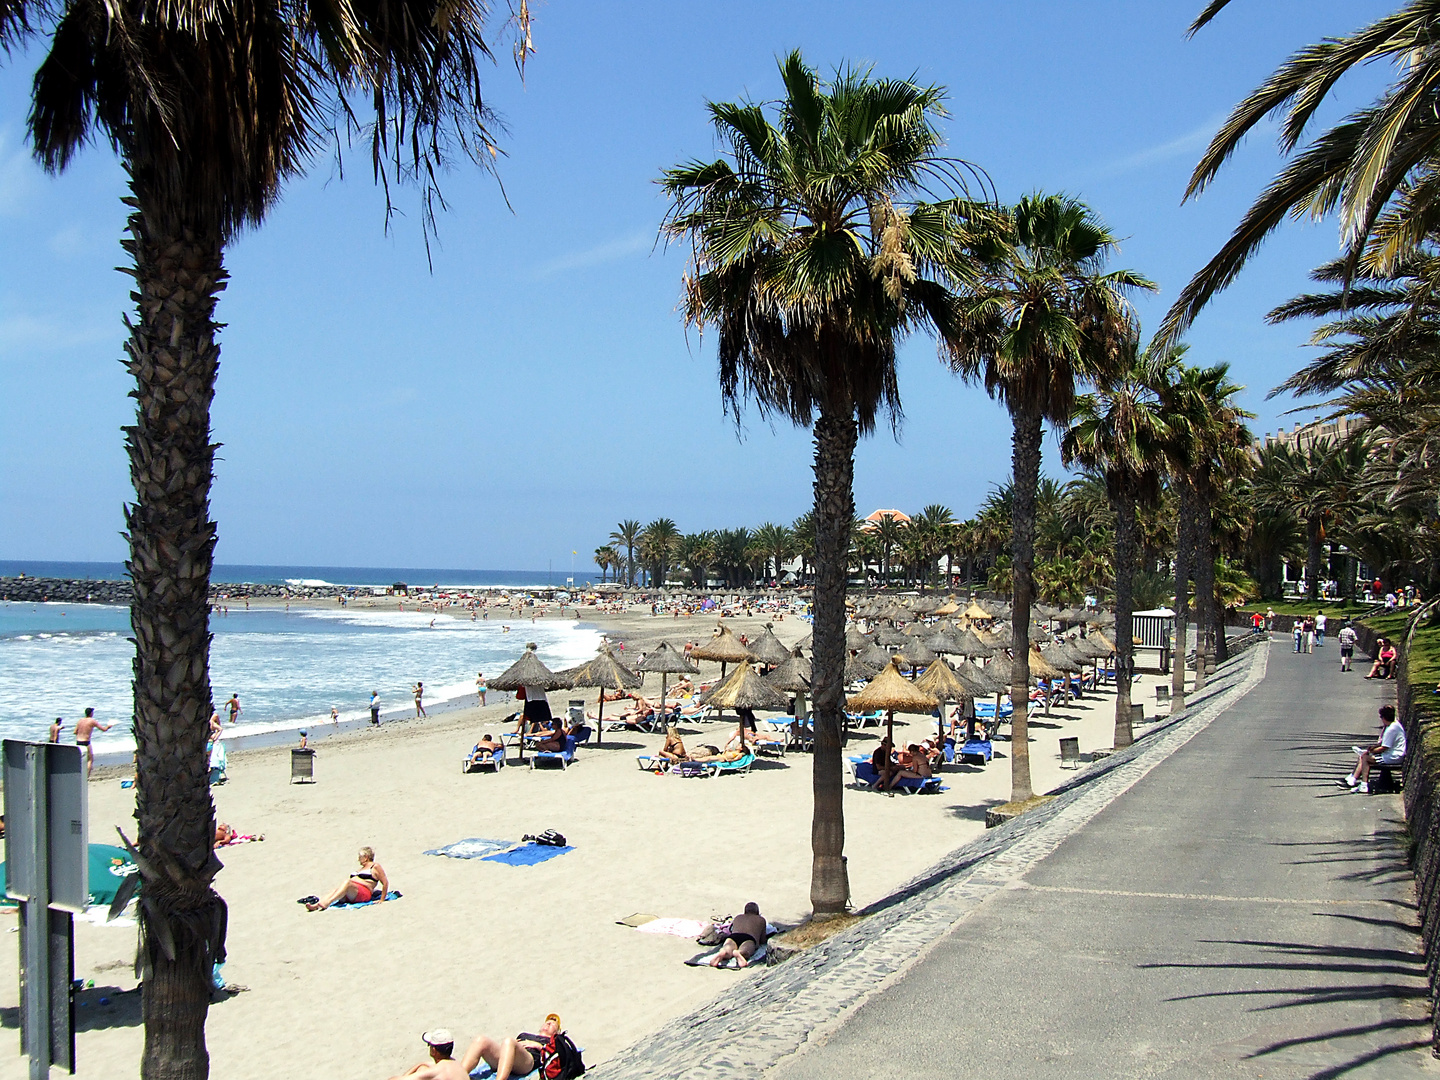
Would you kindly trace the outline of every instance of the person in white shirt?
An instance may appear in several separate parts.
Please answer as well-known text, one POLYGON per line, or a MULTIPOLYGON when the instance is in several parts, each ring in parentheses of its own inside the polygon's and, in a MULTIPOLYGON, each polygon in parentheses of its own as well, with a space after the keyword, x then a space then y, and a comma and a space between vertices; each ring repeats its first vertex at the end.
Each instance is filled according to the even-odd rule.
POLYGON ((1383 726, 1380 742, 1367 748, 1355 747, 1358 757, 1357 766, 1353 772, 1339 782, 1354 792, 1370 794, 1368 779, 1371 768, 1376 765, 1387 766, 1401 765, 1405 756, 1407 745, 1404 729, 1398 720, 1394 706, 1386 705, 1379 708, 1379 713, 1383 726))
POLYGON ((1318 612, 1314 620, 1315 630, 1315 644, 1323 648, 1327 621, 1327 616, 1322 612, 1318 612))
POLYGON ((1358 635, 1354 629, 1346 622, 1337 634, 1337 641, 1340 647, 1340 665, 1342 671, 1347 672, 1352 670, 1351 665, 1358 635))

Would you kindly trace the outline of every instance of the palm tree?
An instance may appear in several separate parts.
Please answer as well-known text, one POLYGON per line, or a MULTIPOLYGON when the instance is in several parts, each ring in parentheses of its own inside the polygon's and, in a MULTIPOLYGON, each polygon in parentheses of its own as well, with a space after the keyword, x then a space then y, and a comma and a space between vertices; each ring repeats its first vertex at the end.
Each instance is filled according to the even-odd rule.
POLYGON ((651 585, 658 588, 664 586, 670 561, 680 534, 675 522, 668 518, 659 518, 648 524, 641 533, 638 542, 644 560, 652 569, 651 585))
POLYGON ((1132 334, 1132 315, 1123 294, 1134 288, 1153 289, 1150 281, 1128 270, 1103 272, 1104 263, 1117 246, 1116 239, 1085 205, 1066 196, 1038 195, 1023 198, 1013 211, 1015 242, 1012 256, 995 264, 967 304, 963 331, 946 336, 952 368, 969 380, 979 380, 1008 407, 1013 424, 1012 609, 1013 660, 1012 665, 1012 801, 1032 798, 1028 745, 1029 629, 1034 592, 1036 505, 1044 422, 1062 423, 1070 416, 1077 385, 1108 375, 1119 367, 1132 334))
POLYGON ((1193 566, 1197 628, 1195 689, 1205 686, 1209 656, 1223 630, 1214 597, 1213 515, 1217 480, 1227 472, 1241 473, 1247 468, 1250 437, 1242 419, 1250 415, 1232 402, 1242 388, 1229 381, 1227 363, 1201 368, 1183 364, 1184 346, 1172 345, 1151 365, 1151 385, 1160 398, 1171 433, 1165 442, 1173 479, 1180 491, 1176 575, 1176 635, 1172 681, 1172 711, 1184 710, 1184 678, 1187 643, 1188 580, 1193 566))
POLYGON ((881 587, 891 584, 892 570, 892 551, 902 544, 906 536, 907 525, 904 521, 890 514, 884 514, 873 525, 873 530, 881 550, 881 587))
POLYGON ((822 81, 796 51, 780 62, 785 95, 772 109, 749 103, 712 103, 709 111, 726 155, 717 161, 696 161, 667 171, 663 183, 673 202, 666 235, 692 243, 695 268, 685 283, 684 310, 690 324, 717 329, 721 389, 727 407, 738 416, 744 400, 815 431, 814 799, 811 902, 817 915, 842 912, 847 902, 841 767, 844 598, 853 516, 853 455, 858 436, 872 431, 882 410, 898 418, 895 352, 897 339, 925 324, 947 328, 954 309, 949 283, 968 272, 973 226, 989 217, 982 208, 960 200, 925 203, 915 197, 939 185, 959 185, 962 165, 943 156, 935 121, 942 113, 943 91, 847 68, 822 81))
POLYGON ((1118 376, 1108 380, 1096 393, 1078 399, 1071 423, 1062 440, 1062 457, 1066 464, 1077 463, 1103 476, 1106 496, 1115 517, 1113 570, 1115 605, 1116 683, 1117 688, 1114 745, 1117 750, 1133 743, 1130 692, 1133 669, 1133 586, 1139 537, 1138 508, 1159 504, 1165 440, 1170 431, 1161 416, 1158 396, 1148 387, 1144 369, 1151 357, 1140 353, 1118 376))
POLYGON ((611 542, 623 546, 626 552, 624 562, 627 585, 634 586, 635 576, 635 552, 638 545, 642 526, 638 520, 626 519, 618 523, 616 530, 612 531, 609 538, 611 542))
MULTIPOLYGON (((1397 78, 1378 99, 1314 138, 1259 196, 1225 245, 1183 290, 1166 317, 1160 336, 1175 341, 1216 293, 1229 285, 1274 228, 1287 217, 1322 216, 1338 210, 1348 273, 1363 263, 1384 270, 1423 242, 1440 208, 1440 160, 1436 152, 1432 89, 1440 75, 1440 0, 1411 0, 1398 11, 1352 33, 1301 48, 1232 112, 1194 169, 1185 198, 1202 193, 1248 133, 1269 116, 1284 112, 1279 143, 1284 154, 1293 152, 1335 84, 1348 72, 1381 59, 1396 62, 1397 78)), ((1230 0, 1213 0, 1191 28, 1192 33, 1211 20, 1230 0)))
POLYGON ((692 584, 697 588, 703 588, 706 583, 708 570, 715 558, 715 545, 712 533, 704 532, 684 535, 680 538, 676 547, 676 558, 679 564, 687 568, 691 574, 692 584))
POLYGON ((950 556, 954 549, 953 534, 956 524, 952 511, 942 504, 929 504, 920 511, 911 522, 919 528, 924 539, 923 554, 925 561, 921 583, 922 588, 932 575, 935 561, 943 555, 947 557, 947 580, 953 567, 948 564, 950 556))
POLYGON ((156 4, 138 0, 0 1, 0 52, 43 56, 33 79, 28 133, 36 156, 50 172, 62 172, 85 144, 105 141, 117 152, 129 181, 128 251, 136 305, 125 347, 138 412, 125 437, 137 499, 125 511, 133 589, 137 860, 142 880, 143 1076, 197 1078, 209 1074, 204 1032, 212 959, 223 951, 225 906, 211 885, 221 865, 213 854, 214 810, 206 779, 206 741, 212 704, 208 659, 208 589, 217 531, 208 513, 214 456, 209 417, 219 360, 215 306, 226 283, 225 250, 240 232, 261 225, 288 180, 359 132, 367 133, 375 176, 385 184, 419 180, 427 236, 439 198, 433 180, 459 155, 486 167, 494 150, 479 74, 491 50, 483 34, 484 5, 458 9, 434 0, 381 0, 361 6, 278 3, 258 5, 156 4))
POLYGON ((815 539, 814 511, 808 511, 795 519, 790 528, 795 547, 795 555, 801 559, 801 583, 808 579, 809 571, 814 559, 815 539))
POLYGON ((607 545, 595 548, 594 557, 595 564, 602 570, 602 583, 606 582, 606 571, 612 566, 618 566, 618 554, 612 546, 607 545))
POLYGON ((761 576, 772 576, 777 583, 783 573, 783 564, 793 557, 795 546, 793 534, 787 527, 766 521, 755 531, 754 542, 764 552, 766 564, 773 565, 773 576, 767 571, 761 576))

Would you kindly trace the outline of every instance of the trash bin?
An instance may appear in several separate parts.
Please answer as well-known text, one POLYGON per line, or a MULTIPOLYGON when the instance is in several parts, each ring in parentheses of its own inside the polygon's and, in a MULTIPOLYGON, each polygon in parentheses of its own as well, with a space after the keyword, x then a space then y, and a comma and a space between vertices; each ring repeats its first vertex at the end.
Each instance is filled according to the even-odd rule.
POLYGON ((315 751, 309 748, 293 748, 291 756, 291 783, 302 782, 314 783, 313 766, 315 751))
POLYGON ((1140 724, 1145 722, 1144 709, 1143 704, 1136 703, 1132 703, 1131 708, 1131 721, 1132 725, 1140 724))

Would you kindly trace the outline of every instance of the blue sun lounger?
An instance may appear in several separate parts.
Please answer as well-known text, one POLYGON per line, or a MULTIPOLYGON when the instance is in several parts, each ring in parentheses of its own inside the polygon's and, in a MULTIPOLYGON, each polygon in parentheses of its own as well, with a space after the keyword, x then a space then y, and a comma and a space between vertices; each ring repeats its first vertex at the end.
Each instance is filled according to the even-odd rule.
MULTIPOLYGON (((936 793, 946 790, 942 785, 939 777, 934 776, 927 778, 902 778, 896 782, 893 789, 907 794, 926 793, 936 793)), ((879 790, 880 777, 879 773, 868 758, 851 758, 850 762, 856 783, 868 787, 873 790, 879 790)))
POLYGON ((566 736, 566 747, 564 751, 536 751, 527 759, 532 771, 538 763, 546 762, 550 763, 558 762, 563 770, 574 762, 577 743, 574 734, 566 736))
POLYGON ((505 763, 505 750, 502 746, 492 753, 490 758, 477 761, 472 760, 479 748, 478 743, 471 753, 462 758, 462 773, 477 772, 486 769, 498 773, 505 763))

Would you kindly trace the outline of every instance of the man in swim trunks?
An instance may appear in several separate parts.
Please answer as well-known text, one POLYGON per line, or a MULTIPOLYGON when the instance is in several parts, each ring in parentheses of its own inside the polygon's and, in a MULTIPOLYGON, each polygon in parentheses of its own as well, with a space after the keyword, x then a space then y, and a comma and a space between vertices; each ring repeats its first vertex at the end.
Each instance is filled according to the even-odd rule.
POLYGON ((229 714, 229 719, 232 724, 237 723, 238 715, 243 711, 238 698, 238 693, 236 693, 224 704, 229 714))
POLYGON ((408 1077, 418 1080, 468 1080, 468 1072, 453 1056, 454 1036, 446 1029, 434 1029, 421 1035, 429 1050, 430 1061, 417 1064, 406 1072, 391 1079, 396 1080, 408 1077))
POLYGON ((710 966, 719 967, 732 957, 736 958, 737 967, 746 967, 759 948, 765 944, 768 938, 766 921, 755 902, 746 903, 743 914, 734 918, 718 953, 710 962, 710 966))
POLYGON ((54 743, 59 743, 60 739, 60 735, 64 725, 63 717, 57 717, 54 722, 50 725, 49 732, 49 742, 54 743))
POLYGON ((75 730, 76 744, 85 748, 87 760, 87 778, 93 772, 94 756, 91 741, 93 731, 98 728, 102 732, 110 730, 113 725, 103 724, 94 717, 94 707, 87 707, 81 720, 77 722, 75 730))

